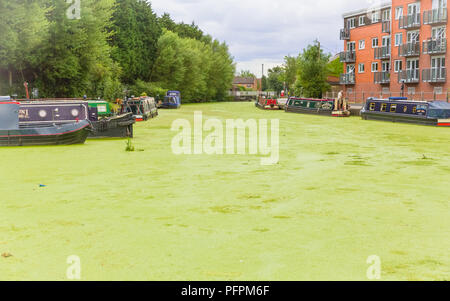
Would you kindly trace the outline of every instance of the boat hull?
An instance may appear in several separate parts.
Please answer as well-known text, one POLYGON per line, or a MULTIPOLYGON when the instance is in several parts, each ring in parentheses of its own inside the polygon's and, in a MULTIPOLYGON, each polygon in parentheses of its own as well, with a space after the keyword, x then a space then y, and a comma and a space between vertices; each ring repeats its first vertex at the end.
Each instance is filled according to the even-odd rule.
POLYGON ((366 112, 362 111, 361 116, 363 120, 368 120, 385 121, 397 123, 403 123, 423 125, 432 126, 437 126, 450 127, 450 120, 442 120, 424 117, 417 117, 399 114, 382 113, 372 112, 366 112))
POLYGON ((332 114, 333 110, 314 109, 299 107, 295 107, 289 106, 285 108, 285 111, 289 113, 295 113, 308 114, 321 115, 328 116, 332 116, 332 114))
POLYGON ((88 138, 133 138, 133 127, 136 121, 133 117, 131 113, 127 113, 122 115, 106 118, 92 123, 93 129, 88 138))
POLYGON ((91 125, 89 121, 81 121, 77 123, 54 125, 50 125, 34 124, 30 125, 24 124, 19 129, 7 130, 0 130, 0 146, 29 146, 52 145, 64 145, 83 144, 91 131, 91 125))

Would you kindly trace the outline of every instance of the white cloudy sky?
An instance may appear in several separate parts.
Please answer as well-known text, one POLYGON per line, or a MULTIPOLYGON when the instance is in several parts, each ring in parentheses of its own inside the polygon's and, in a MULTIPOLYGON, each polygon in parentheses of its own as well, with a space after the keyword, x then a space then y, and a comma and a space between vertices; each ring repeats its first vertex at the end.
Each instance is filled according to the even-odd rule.
POLYGON ((159 16, 166 11, 178 22, 183 21, 188 24, 194 21, 203 30, 214 37, 222 41, 226 41, 237 64, 237 70, 250 70, 260 77, 263 62, 267 68, 281 64, 285 55, 297 55, 303 48, 316 39, 320 41, 326 51, 334 54, 342 50, 343 42, 339 40, 339 31, 343 26, 342 14, 347 12, 369 7, 380 4, 382 0, 223 0, 150 0, 154 9, 159 16))

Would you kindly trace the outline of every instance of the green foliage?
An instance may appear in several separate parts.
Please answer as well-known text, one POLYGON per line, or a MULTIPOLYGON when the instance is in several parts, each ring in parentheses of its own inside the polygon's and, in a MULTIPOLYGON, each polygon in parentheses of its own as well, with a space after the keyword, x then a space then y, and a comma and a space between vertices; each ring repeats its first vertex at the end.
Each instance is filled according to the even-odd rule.
POLYGON ((282 67, 278 66, 268 70, 268 80, 267 78, 268 86, 269 90, 274 91, 276 91, 279 95, 284 88, 285 76, 285 71, 282 67))
POLYGON ((131 138, 128 138, 127 142, 126 140, 126 146, 125 151, 128 152, 133 152, 135 151, 135 147, 134 146, 131 138))
POLYGON ((195 24, 175 23, 167 13, 157 18, 148 0, 81 0, 81 19, 71 19, 67 17, 67 10, 71 4, 63 0, 0 0, 0 94, 10 94, 17 93, 20 98, 24 96, 23 82, 27 80, 30 88, 39 88, 40 97, 80 97, 84 95, 94 98, 100 97, 109 100, 123 97, 125 87, 137 96, 144 92, 156 97, 162 98, 168 89, 181 90, 184 101, 198 101, 225 100, 236 70, 227 45, 218 41, 207 35, 195 24))
POLYGON ((327 75, 332 76, 338 77, 343 73, 344 69, 344 64, 340 62, 340 58, 336 58, 336 59, 328 63, 327 67, 328 71, 327 70, 327 75))
POLYGON ((161 83, 149 82, 145 82, 141 80, 137 80, 135 84, 134 85, 130 87, 129 94, 132 95, 140 95, 145 94, 151 97, 155 97, 155 99, 163 99, 166 94, 168 90, 168 89, 163 88, 160 84, 161 83))
POLYGON ((161 83, 161 86, 171 90, 179 90, 182 94, 184 102, 198 102, 210 100, 223 100, 226 94, 226 91, 230 88, 235 68, 227 46, 218 42, 216 40, 209 44, 192 38, 183 38, 173 32, 165 30, 158 43, 158 56, 153 71, 152 81, 161 83))
POLYGON ((256 78, 256 76, 248 70, 241 70, 241 71, 238 75, 239 77, 248 78, 256 78))
POLYGON ((111 44, 114 48, 112 56, 120 65, 124 71, 121 77, 122 81, 127 84, 133 84, 137 78, 148 82, 151 77, 151 71, 157 55, 157 42, 162 32, 158 20, 151 7, 151 4, 145 1, 127 0, 117 0, 117 7, 113 15, 114 23, 112 27, 114 34, 111 40, 111 44))
POLYGON ((329 55, 324 54, 317 41, 314 45, 309 45, 299 57, 299 70, 297 76, 297 80, 295 84, 297 96, 301 94, 306 97, 322 98, 322 93, 329 89, 329 85, 326 80, 328 70, 327 66, 329 59, 329 55))

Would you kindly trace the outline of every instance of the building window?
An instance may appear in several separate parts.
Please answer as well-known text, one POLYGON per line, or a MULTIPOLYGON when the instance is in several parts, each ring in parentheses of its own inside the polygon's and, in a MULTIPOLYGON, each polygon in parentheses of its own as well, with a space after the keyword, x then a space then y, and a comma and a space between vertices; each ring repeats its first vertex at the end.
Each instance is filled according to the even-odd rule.
POLYGON ((381 12, 380 11, 376 11, 372 13, 372 23, 376 23, 380 21, 380 16, 381 12))
POLYGON ((365 17, 364 16, 360 16, 359 19, 359 26, 361 26, 365 25, 365 17))
POLYGON ((408 94, 411 95, 415 95, 415 87, 409 87, 408 90, 408 94))
POLYGON ((359 43, 359 50, 361 50, 365 49, 365 40, 360 40, 359 43))
POLYGON ((398 20, 403 16, 403 7, 397 7, 395 10, 395 19, 398 20))
POLYGON ((358 72, 360 73, 364 73, 365 71, 365 66, 362 62, 362 64, 359 64, 358 67, 358 72))
POLYGON ((401 71, 402 71, 402 62, 404 61, 400 60, 396 60, 395 63, 395 65, 394 72, 397 73, 401 71))
POLYGON ((350 20, 349 18, 349 28, 352 29, 356 27, 355 20, 356 22, 355 18, 351 18, 350 20))
POLYGON ((382 21, 390 21, 391 17, 391 10, 389 9, 384 11, 383 10, 382 21))
POLYGON ((443 94, 443 88, 441 87, 435 87, 434 89, 434 93, 437 95, 439 95, 443 94))
POLYGON ((372 64, 371 71, 373 72, 377 72, 378 70, 378 62, 373 62, 372 64))
POLYGON ((377 48, 378 46, 379 41, 378 38, 373 38, 372 41, 372 48, 377 48))
POLYGON ((395 46, 399 46, 403 44, 403 33, 399 33, 395 34, 395 46))

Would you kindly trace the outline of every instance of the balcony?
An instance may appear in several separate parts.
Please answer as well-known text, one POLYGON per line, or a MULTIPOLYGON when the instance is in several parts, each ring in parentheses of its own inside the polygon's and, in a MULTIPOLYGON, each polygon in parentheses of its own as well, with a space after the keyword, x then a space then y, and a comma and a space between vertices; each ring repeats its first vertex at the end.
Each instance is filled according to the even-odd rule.
POLYGON ((429 39, 423 42, 423 53, 426 54, 445 54, 447 51, 447 42, 445 38, 443 39, 429 39))
POLYGON ((349 28, 345 28, 340 30, 340 40, 350 40, 350 30, 349 28))
POLYGON ((415 29, 420 28, 421 24, 421 15, 419 14, 412 14, 414 15, 409 15, 400 17, 399 22, 399 28, 402 29, 415 29))
POLYGON ((412 70, 408 70, 400 71, 398 74, 398 79, 399 83, 419 83, 420 80, 419 75, 419 69, 416 69, 412 70))
POLYGON ((355 51, 345 51, 340 53, 340 62, 345 63, 354 63, 356 60, 356 55, 355 51))
POLYGON ((389 21, 383 21, 382 24, 382 33, 390 33, 391 31, 391 22, 389 21))
POLYGON ((387 46, 383 47, 375 48, 374 57, 375 61, 376 60, 390 59, 391 55, 391 48, 390 46, 387 46))
POLYGON ((377 84, 389 84, 390 82, 390 72, 384 71, 382 72, 375 72, 374 75, 374 83, 377 84))
POLYGON ((414 43, 409 43, 402 45, 399 46, 398 51, 398 55, 403 57, 407 57, 420 56, 420 43, 418 42, 412 42, 414 43))
POLYGON ((354 85, 355 83, 355 74, 353 73, 348 73, 346 74, 341 74, 340 79, 340 84, 343 85, 354 85))
POLYGON ((423 82, 434 83, 445 83, 446 81, 446 68, 432 68, 430 69, 424 69, 422 72, 422 78, 423 82))
POLYGON ((448 16, 447 12, 447 8, 439 8, 441 9, 436 9, 424 12, 423 21, 424 24, 428 25, 432 25, 447 24, 448 16))

